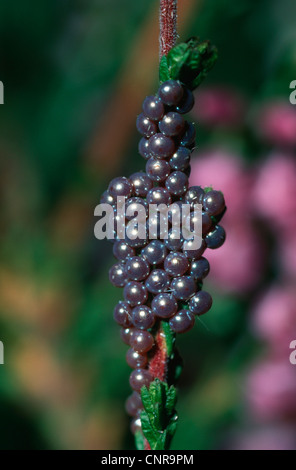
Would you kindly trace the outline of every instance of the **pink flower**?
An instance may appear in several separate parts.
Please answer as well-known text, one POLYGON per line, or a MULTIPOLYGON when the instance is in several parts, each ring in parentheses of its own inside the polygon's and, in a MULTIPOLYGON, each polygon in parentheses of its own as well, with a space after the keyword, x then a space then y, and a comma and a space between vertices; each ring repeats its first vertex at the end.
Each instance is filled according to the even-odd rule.
POLYGON ((209 277, 218 287, 228 292, 241 294, 247 292, 256 286, 261 276, 264 257, 260 242, 249 224, 245 222, 229 220, 225 217, 225 223, 222 224, 225 227, 227 236, 225 244, 217 250, 212 250, 208 249, 205 254, 211 265, 211 271, 209 277))
POLYGON ((270 358, 258 364, 251 372, 247 380, 246 388, 246 392, 250 410, 255 417, 260 420, 271 420, 290 417, 296 415, 296 379, 295 366, 291 365, 289 361, 289 357, 282 359, 270 358))
POLYGON ((290 146, 294 146, 296 143, 296 109, 290 104, 286 102, 277 101, 266 105, 261 110, 256 120, 259 135, 270 143, 275 145, 290 146))
POLYGON ((208 88, 198 92, 196 98, 196 102, 193 113, 197 120, 201 123, 208 126, 213 126, 236 127, 242 124, 244 109, 244 103, 242 98, 238 94, 231 90, 223 88, 208 88))
POLYGON ((254 186, 252 200, 250 201, 253 205, 255 210, 266 218, 273 224, 275 229, 289 229, 295 226, 296 222, 296 161, 295 157, 287 154, 277 153, 273 153, 262 166, 258 173, 258 177, 254 186))
POLYGON ((192 160, 191 168, 190 185, 211 186, 215 189, 222 191, 226 200, 228 216, 245 217, 250 211, 249 196, 251 188, 252 178, 246 169, 240 156, 224 150, 214 149, 198 153, 192 160))
MULTIPOLYGON (((291 426, 283 424, 277 424, 269 427, 265 427, 257 429, 251 429, 249 432, 241 433, 234 440, 234 445, 231 446, 231 450, 294 450, 296 445, 296 430, 291 426)), ((229 450, 230 446, 228 446, 229 450)))
POLYGON ((254 313, 253 323, 255 330, 258 335, 269 343, 269 347, 276 353, 283 353, 285 358, 289 358, 289 348, 290 342, 296 338, 296 293, 294 288, 286 286, 283 287, 277 286, 269 290, 260 301, 255 308, 254 313))
POLYGON ((258 281, 262 272, 263 256, 261 244, 250 222, 251 207, 249 203, 249 195, 251 191, 251 177, 244 167, 241 158, 225 151, 214 150, 199 154, 198 158, 193 160, 190 181, 191 185, 211 186, 215 189, 220 190, 224 193, 227 206, 227 210, 222 223, 228 235, 225 244, 218 250, 207 250, 206 255, 211 264, 211 272, 210 277, 217 286, 229 292, 242 293, 254 287, 258 281))

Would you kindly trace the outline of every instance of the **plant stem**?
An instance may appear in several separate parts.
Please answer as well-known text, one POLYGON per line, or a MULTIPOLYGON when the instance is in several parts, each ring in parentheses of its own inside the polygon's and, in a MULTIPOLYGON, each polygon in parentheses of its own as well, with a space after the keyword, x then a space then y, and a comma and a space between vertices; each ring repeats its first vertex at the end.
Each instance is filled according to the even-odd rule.
POLYGON ((177 0, 160 0, 160 35, 159 39, 160 47, 160 59, 163 55, 167 55, 171 48, 175 45, 177 37, 177 0))
POLYGON ((168 364, 167 347, 164 333, 160 322, 159 322, 155 336, 155 341, 154 352, 152 357, 149 362, 149 371, 153 378, 157 378, 161 381, 166 381, 168 364))
MULTIPOLYGON (((160 0, 160 15, 159 19, 160 23, 160 33, 159 37, 160 47, 160 58, 164 55, 166 55, 175 44, 177 36, 177 0, 160 0)), ((149 371, 153 378, 157 378, 162 381, 166 381, 168 364, 167 347, 164 333, 161 322, 159 320, 157 327, 155 338, 155 347, 153 356, 150 361, 149 366, 149 371)))
MULTIPOLYGON (((168 361, 167 348, 165 336, 160 320, 157 325, 155 336, 155 344, 153 354, 149 362, 149 369, 148 369, 150 373, 154 379, 158 378, 160 381, 165 382, 166 380, 168 369, 168 361)), ((146 438, 144 442, 145 450, 152 450, 149 443, 146 438)))
MULTIPOLYGON (((177 36, 177 0, 160 0, 160 12, 159 16, 160 26, 159 42, 160 46, 160 60, 163 55, 167 55, 176 42, 177 36)), ((160 321, 159 320, 155 336, 155 343, 154 352, 149 364, 149 371, 154 379, 158 378, 161 382, 166 382, 168 370, 168 359, 169 361, 165 335, 160 321)), ((145 438, 145 450, 151 450, 149 442, 145 438)))
MULTIPOLYGON (((159 37, 160 49, 160 58, 164 55, 166 55, 175 44, 177 36, 177 0, 160 0, 160 14, 159 18, 160 24, 160 33, 159 37)), ((163 330, 161 326, 161 321, 159 323, 155 337, 155 351, 149 365, 149 371, 154 378, 158 378, 162 381, 166 381, 168 361, 165 337, 163 330)))

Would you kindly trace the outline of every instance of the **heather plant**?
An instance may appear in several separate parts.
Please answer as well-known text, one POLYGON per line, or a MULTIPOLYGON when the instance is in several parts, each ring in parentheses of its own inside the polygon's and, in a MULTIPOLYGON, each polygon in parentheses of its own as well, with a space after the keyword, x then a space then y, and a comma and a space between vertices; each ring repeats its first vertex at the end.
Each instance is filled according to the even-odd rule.
POLYGON ((130 385, 134 393, 126 400, 126 410, 132 418, 131 429, 135 436, 137 449, 168 449, 177 426, 176 400, 176 383, 181 371, 181 360, 176 345, 176 335, 191 330, 197 318, 209 311, 212 305, 212 296, 203 289, 203 282, 211 269, 204 255, 206 249, 216 249, 223 245, 226 233, 220 223, 226 209, 223 194, 211 187, 189 186, 191 152, 195 145, 195 125, 183 116, 193 108, 194 101, 193 91, 201 82, 216 60, 216 49, 207 42, 199 42, 196 38, 174 46, 175 39, 176 1, 161 1, 160 18, 161 22, 159 79, 160 84, 156 95, 146 97, 136 121, 137 130, 142 135, 139 145, 139 153, 146 161, 146 170, 132 174, 129 178, 117 177, 112 180, 100 201, 109 204, 115 209, 114 232, 112 230, 113 252, 118 261, 109 270, 109 279, 114 286, 123 288, 123 299, 114 307, 114 319, 121 327, 121 338, 129 347, 126 357, 129 366, 134 369, 130 376, 130 385), (139 203, 144 208, 152 204, 162 204, 163 210, 173 206, 168 230, 164 233, 159 230, 159 221, 144 210, 145 237, 125 230, 123 238, 119 233, 119 211, 116 203, 117 197, 126 197, 125 207, 130 208, 139 203), (193 238, 187 238, 173 224, 174 212, 187 212, 188 226, 194 226, 196 215, 194 209, 197 204, 202 208, 201 218, 202 236, 199 245, 194 244, 193 238))

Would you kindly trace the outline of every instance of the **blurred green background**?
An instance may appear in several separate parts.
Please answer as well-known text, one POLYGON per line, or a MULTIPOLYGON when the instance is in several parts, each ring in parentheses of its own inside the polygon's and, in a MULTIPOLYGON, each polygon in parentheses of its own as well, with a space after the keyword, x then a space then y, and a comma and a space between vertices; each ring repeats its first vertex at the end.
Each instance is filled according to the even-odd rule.
MULTIPOLYGON (((0 449, 128 449, 134 446, 123 404, 129 393, 129 369, 125 361, 126 346, 120 342, 119 329, 112 319, 112 309, 122 293, 108 282, 108 270, 112 263, 112 244, 94 239, 94 208, 111 178, 144 168, 144 162, 137 153, 136 114, 140 112, 142 99, 157 88, 158 31, 157 0, 52 0, 48 2, 15 0, 11 2, 0 0, 0 79, 4 84, 5 104, 0 106, 0 193, 1 197, 0 338, 5 348, 5 364, 0 366, 0 449)), ((205 284, 214 297, 213 310, 187 335, 178 339, 185 366, 180 385, 178 410, 181 420, 173 444, 174 449, 250 448, 248 436, 261 435, 265 448, 282 439, 282 447, 293 447, 295 443, 295 399, 290 399, 291 410, 258 419, 257 413, 251 414, 246 382, 249 372, 270 347, 255 334, 251 315, 258 297, 281 279, 290 285, 294 274, 282 274, 277 235, 267 228, 263 217, 250 214, 251 226, 260 232, 259 252, 267 253, 259 268, 251 265, 256 282, 235 289, 211 275, 205 284)), ((224 113, 209 123, 198 107, 191 117, 198 122, 198 150, 195 156, 194 184, 198 184, 198 155, 210 147, 237 154, 245 169, 256 175, 274 147, 294 159, 295 142, 274 142, 257 132, 255 114, 262 103, 282 102, 289 106, 289 84, 296 76, 296 4, 290 0, 240 0, 180 0, 180 36, 184 40, 193 35, 208 39, 219 48, 219 61, 199 91, 227 89, 227 102, 238 95, 244 104, 240 123, 224 126, 224 113)), ((295 398, 295 366, 290 366, 289 390, 295 398)), ((295 309, 290 331, 296 340, 295 309)), ((243 204, 235 216, 241 221, 245 216, 243 204)), ((233 257, 239 256, 240 244, 238 239, 233 257)), ((288 344, 282 361, 288 362, 288 344)), ((248 205, 248 190, 243 201, 248 205)), ((286 394, 278 400, 288 401, 286 394)))

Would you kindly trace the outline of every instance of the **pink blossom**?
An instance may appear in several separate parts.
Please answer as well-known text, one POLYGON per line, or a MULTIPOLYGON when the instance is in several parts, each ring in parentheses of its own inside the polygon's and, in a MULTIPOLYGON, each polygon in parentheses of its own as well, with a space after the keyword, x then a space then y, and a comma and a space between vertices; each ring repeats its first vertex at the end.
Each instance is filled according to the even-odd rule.
POLYGON ((275 352, 284 354, 284 357, 289 358, 289 348, 290 342, 296 338, 296 293, 294 288, 286 286, 275 286, 268 291, 255 307, 253 321, 253 325, 255 330, 258 335, 269 343, 269 347, 275 352))
POLYGON ((294 427, 287 425, 281 423, 281 424, 274 425, 257 429, 251 429, 249 432, 241 433, 234 439, 234 443, 231 447, 232 450, 294 450, 296 445, 296 430, 294 427))
POLYGON ((260 363, 251 371, 246 383, 246 391, 249 407, 252 413, 256 419, 263 420, 272 420, 280 418, 290 417, 296 414, 296 379, 295 366, 291 365, 289 361, 289 357, 282 359, 270 358, 260 363))
POLYGON ((212 250, 208 249, 205 254, 211 265, 211 271, 209 278, 220 288, 228 292, 239 293, 244 293, 255 287, 261 277, 263 262, 263 253, 259 240, 249 224, 245 222, 235 221, 227 219, 223 225, 226 230, 227 236, 225 244, 217 250, 212 250))
POLYGON ((267 219, 273 224, 275 229, 288 229, 295 226, 296 220, 296 161, 295 157, 287 154, 278 153, 274 153, 267 159, 260 169, 254 186, 252 202, 255 210, 267 219))
POLYGON ((249 196, 251 188, 252 179, 251 175, 246 169, 240 156, 224 150, 213 149, 203 152, 199 152, 192 160, 191 168, 190 185, 211 186, 215 189, 220 190, 223 192, 227 205, 227 211, 228 215, 237 217, 239 213, 241 218, 250 212, 249 196))
POLYGON ((249 203, 249 195, 251 191, 251 176, 246 170, 240 157, 225 151, 214 150, 199 154, 198 158, 193 160, 190 181, 191 185, 211 186, 215 189, 223 191, 228 209, 221 224, 226 228, 227 236, 225 244, 218 250, 207 250, 206 256, 211 263, 211 271, 210 278, 215 282, 217 286, 229 292, 241 293, 249 290, 257 284, 262 271, 263 254, 260 242, 250 222, 251 205, 249 203))
POLYGON ((236 127, 242 124, 244 109, 244 102, 241 96, 240 96, 232 90, 224 88, 209 88, 201 90, 197 93, 195 106, 193 110, 193 113, 197 120, 201 123, 208 126, 213 126, 236 127))
POLYGON ((296 143, 296 110, 290 103, 279 101, 266 104, 261 111, 260 111, 256 121, 258 128, 258 134, 272 144, 286 146, 294 146, 296 143))

